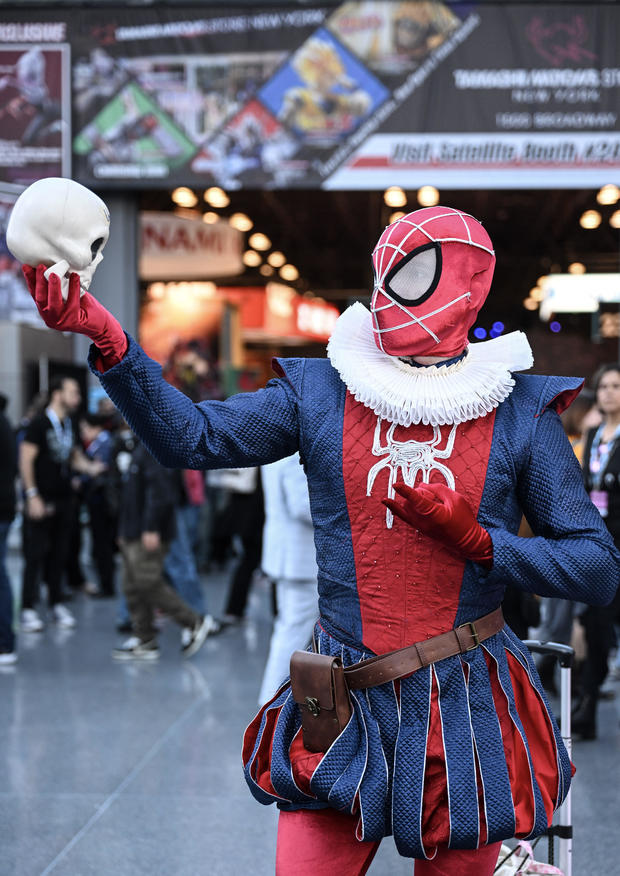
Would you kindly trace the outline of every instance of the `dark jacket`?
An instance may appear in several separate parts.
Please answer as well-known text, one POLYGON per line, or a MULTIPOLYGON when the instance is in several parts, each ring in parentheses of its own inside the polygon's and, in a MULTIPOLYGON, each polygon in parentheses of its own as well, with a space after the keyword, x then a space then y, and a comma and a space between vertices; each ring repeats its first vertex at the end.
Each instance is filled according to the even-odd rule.
MULTIPOLYGON (((608 493, 608 512, 604 520, 617 548, 620 547, 620 441, 616 441, 607 460, 605 468, 601 474, 600 490, 608 493)), ((593 488, 592 477, 589 470, 591 450, 597 429, 593 428, 587 433, 584 446, 583 464, 585 488, 589 493, 593 488)))
POLYGON ((15 515, 16 494, 15 489, 15 480, 17 472, 17 456, 15 435, 8 418, 0 412, 0 522, 12 521, 15 515))
POLYGON ((123 481, 118 533, 120 537, 129 541, 139 539, 143 532, 158 532, 163 542, 168 542, 174 537, 174 513, 178 498, 177 476, 175 471, 165 468, 156 461, 141 443, 137 442, 132 454, 129 469, 123 481))

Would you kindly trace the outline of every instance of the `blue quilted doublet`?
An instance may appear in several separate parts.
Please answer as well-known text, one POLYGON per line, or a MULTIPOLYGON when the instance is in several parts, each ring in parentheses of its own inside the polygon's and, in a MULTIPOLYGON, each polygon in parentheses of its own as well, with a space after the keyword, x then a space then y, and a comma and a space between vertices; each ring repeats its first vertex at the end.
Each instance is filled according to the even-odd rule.
MULTIPOLYGON (((362 837, 373 840, 392 833, 401 855, 426 858, 433 850, 421 827, 430 714, 436 714, 443 735, 447 784, 444 819, 449 829, 445 842, 456 848, 476 848, 481 836, 479 799, 482 794, 488 842, 514 836, 519 794, 526 793, 533 820, 525 832, 534 837, 546 828, 548 811, 562 802, 570 782, 570 763, 530 655, 508 627, 475 650, 419 671, 401 683, 400 702, 393 684, 354 693, 352 720, 315 769, 308 794, 296 785, 289 756, 291 743, 300 727, 300 717, 286 684, 256 721, 258 735, 245 763, 247 783, 258 800, 287 807, 332 807, 358 814, 362 837), (264 734, 269 735, 271 792, 254 780, 257 752, 264 734), (507 726, 521 754, 521 776, 511 775, 503 741, 507 726), (537 773, 535 761, 541 750, 528 710, 535 712, 546 733, 544 777, 537 773)), ((90 364, 113 402, 152 453, 166 466, 201 469, 262 465, 299 450, 308 476, 319 571, 320 647, 325 653, 340 654, 347 665, 370 655, 364 645, 355 563, 343 475, 342 452, 346 388, 328 360, 280 360, 279 377, 257 392, 196 405, 162 379, 161 370, 131 338, 125 359, 102 375, 90 364)), ((580 470, 556 412, 557 399, 576 390, 578 380, 516 375, 514 391, 497 409, 478 519, 493 538, 494 562, 490 572, 468 561, 461 584, 455 625, 479 618, 499 606, 508 582, 527 591, 601 605, 611 602, 620 578, 620 558, 599 515, 584 490, 580 470), (534 531, 533 539, 517 537, 523 513, 534 531)))

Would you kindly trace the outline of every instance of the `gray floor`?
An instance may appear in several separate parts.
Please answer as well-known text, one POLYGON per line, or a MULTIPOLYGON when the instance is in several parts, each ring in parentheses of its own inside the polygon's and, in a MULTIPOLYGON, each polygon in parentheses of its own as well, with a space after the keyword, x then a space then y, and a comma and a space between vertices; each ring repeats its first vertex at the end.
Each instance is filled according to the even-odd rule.
MULTIPOLYGON (((247 623, 208 640, 202 651, 188 662, 180 658, 178 631, 168 624, 162 634, 162 657, 156 665, 114 663, 108 654, 117 641, 114 603, 78 597, 71 605, 80 623, 75 631, 62 631, 49 624, 44 633, 20 636, 19 665, 0 673, 0 876, 91 876, 164 876, 270 874, 274 872, 276 809, 258 805, 247 791, 240 768, 242 730, 253 715, 269 634, 268 590, 259 584, 252 594, 247 623)), ((573 872, 578 876, 620 876, 618 857, 620 766, 619 700, 601 703, 599 740, 575 745, 572 756, 577 768, 573 797, 575 832, 573 872)), ((384 842, 369 872, 374 876, 399 876, 412 873, 412 862, 399 858, 390 839, 384 842)), ((213 612, 221 610, 226 579, 221 574, 204 579, 213 612)), ((16 571, 19 563, 13 556, 11 566, 16 571)))

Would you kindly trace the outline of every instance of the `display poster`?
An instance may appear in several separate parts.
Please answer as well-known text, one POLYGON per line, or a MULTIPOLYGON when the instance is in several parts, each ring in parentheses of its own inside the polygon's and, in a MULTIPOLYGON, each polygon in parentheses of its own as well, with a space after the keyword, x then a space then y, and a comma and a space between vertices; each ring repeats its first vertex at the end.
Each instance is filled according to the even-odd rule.
POLYGON ((17 198, 17 192, 12 192, 8 187, 4 190, 0 185, 0 321, 25 322, 41 327, 42 325, 37 309, 30 295, 21 270, 21 263, 14 258, 8 249, 6 241, 6 230, 11 211, 17 198))
POLYGON ((0 46, 0 181, 26 186, 44 176, 69 176, 71 171, 70 49, 68 45, 6 44, 0 46))
MULTIPOLYGON (((504 3, 453 3, 436 0, 356 0, 335 5, 258 7, 150 6, 75 9, 66 14, 66 40, 72 48, 73 176, 87 185, 100 188, 185 185, 238 188, 382 188, 395 182, 408 189, 426 183, 449 187, 593 187, 608 182, 620 168, 620 64, 617 53, 620 11, 616 4, 504 3)), ((14 13, 4 9, 0 33, 6 55, 5 77, 23 47, 10 54, 12 40, 34 31, 41 13, 16 8, 14 13)))

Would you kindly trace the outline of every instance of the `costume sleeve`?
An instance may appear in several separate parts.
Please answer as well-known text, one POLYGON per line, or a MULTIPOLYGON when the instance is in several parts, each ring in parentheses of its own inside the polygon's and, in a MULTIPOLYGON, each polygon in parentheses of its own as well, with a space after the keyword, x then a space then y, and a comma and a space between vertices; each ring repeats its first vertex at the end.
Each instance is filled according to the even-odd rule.
POLYGON ((253 393, 235 395, 224 401, 193 402, 163 379, 161 366, 149 358, 132 338, 128 336, 129 344, 125 358, 103 374, 96 369, 97 350, 92 346, 88 361, 92 371, 100 380, 104 389, 136 434, 160 463, 169 468, 206 469, 263 465, 294 453, 299 445, 298 408, 299 399, 293 386, 285 379, 272 380, 265 388, 253 393))
POLYGON ((528 592, 580 601, 595 605, 605 605, 610 603, 620 582, 620 557, 598 512, 590 500, 583 486, 581 469, 567 439, 557 413, 549 408, 538 417, 532 440, 529 461, 517 475, 517 493, 523 511, 534 533, 533 538, 523 538, 494 526, 488 527, 493 543, 493 568, 486 576, 488 583, 496 583, 498 578, 528 592))

